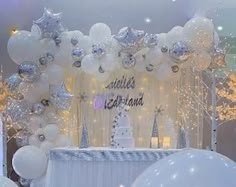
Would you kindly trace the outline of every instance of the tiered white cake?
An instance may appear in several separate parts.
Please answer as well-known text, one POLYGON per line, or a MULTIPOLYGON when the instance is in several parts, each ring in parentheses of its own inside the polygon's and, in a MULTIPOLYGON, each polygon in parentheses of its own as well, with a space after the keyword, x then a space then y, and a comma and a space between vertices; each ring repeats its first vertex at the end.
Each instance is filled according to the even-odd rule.
POLYGON ((127 113, 124 114, 119 118, 117 126, 115 130, 114 136, 114 140, 117 148, 133 148, 134 146, 134 140, 131 126, 130 125, 129 117, 128 117, 127 113))

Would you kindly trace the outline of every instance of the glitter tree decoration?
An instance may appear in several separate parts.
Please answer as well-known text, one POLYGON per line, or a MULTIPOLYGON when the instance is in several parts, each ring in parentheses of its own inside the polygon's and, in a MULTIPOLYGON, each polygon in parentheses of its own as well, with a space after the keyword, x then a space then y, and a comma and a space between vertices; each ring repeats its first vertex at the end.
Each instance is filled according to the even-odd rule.
POLYGON ((226 86, 225 86, 216 90, 218 95, 226 100, 226 102, 223 102, 223 104, 219 106, 217 106, 217 110, 219 118, 219 120, 224 121, 236 120, 236 82, 236 75, 231 74, 227 74, 228 80, 226 83, 226 86))
POLYGON ((85 120, 84 118, 84 121, 82 125, 82 131, 80 144, 80 148, 88 148, 89 146, 88 134, 87 127, 85 120))
POLYGON ((3 81, 3 68, 1 64, 0 75, 0 112, 1 112, 6 108, 7 104, 7 99, 8 95, 7 93, 7 89, 3 81))

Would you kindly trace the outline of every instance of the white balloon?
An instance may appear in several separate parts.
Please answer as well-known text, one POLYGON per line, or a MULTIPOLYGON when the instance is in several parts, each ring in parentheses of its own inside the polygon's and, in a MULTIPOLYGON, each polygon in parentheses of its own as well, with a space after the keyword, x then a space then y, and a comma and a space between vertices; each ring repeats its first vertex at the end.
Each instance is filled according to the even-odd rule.
POLYGON ((18 32, 10 37, 7 47, 10 58, 17 64, 19 64, 23 62, 24 61, 37 61, 39 58, 42 52, 42 50, 40 46, 39 40, 33 36, 30 32, 26 31, 18 31, 18 32))
POLYGON ((42 187, 46 186, 46 177, 44 176, 41 177, 33 180, 32 181, 30 185, 30 187, 42 187))
POLYGON ((54 143, 55 146, 58 147, 67 147, 71 145, 71 141, 70 137, 69 137, 65 135, 60 135, 56 140, 54 143))
POLYGON ((60 133, 59 127, 58 126, 54 124, 49 124, 51 125, 47 125, 44 129, 43 128, 44 134, 47 140, 52 141, 56 140, 56 137, 57 139, 60 133))
POLYGON ((194 64, 193 64, 196 69, 200 71, 202 71, 208 68, 211 63, 212 59, 210 55, 209 53, 208 55, 208 53, 204 51, 200 51, 199 53, 194 54, 194 59, 193 57, 194 64))
POLYGON ((163 54, 160 49, 161 48, 150 48, 147 52, 145 56, 145 60, 146 64, 151 64, 155 66, 156 67, 162 63, 163 61, 163 54))
POLYGON ((103 69, 103 70, 108 71, 113 71, 117 66, 117 59, 114 55, 110 54, 108 54, 104 56, 101 60, 101 65, 103 69))
POLYGON ((221 187, 225 186, 230 187, 236 187, 236 182, 235 178, 236 174, 236 163, 224 156, 214 152, 203 150, 189 149, 191 150, 184 150, 173 154, 160 160, 150 167, 143 172, 136 180, 133 184, 132 187, 190 187, 221 187))
POLYGON ((160 33, 158 36, 158 45, 160 48, 167 45, 167 34, 165 33, 160 33))
POLYGON ((79 41, 79 45, 78 43, 79 48, 81 48, 85 50, 87 54, 91 53, 93 43, 92 42, 89 36, 84 35, 79 41))
POLYGON ((183 35, 193 48, 200 49, 208 49, 212 46, 214 38, 213 39, 214 27, 212 21, 204 17, 195 17, 186 23, 183 30, 183 35))
POLYGON ((45 73, 48 75, 49 84, 59 84, 63 82, 64 80, 64 72, 62 67, 58 65, 54 64, 52 64, 49 66, 48 67, 45 73))
POLYGON ((53 143, 48 141, 45 141, 41 143, 40 148, 42 150, 47 154, 49 153, 49 151, 55 147, 53 143))
POLYGON ((2 176, 0 176, 0 187, 17 187, 16 183, 9 179, 9 178, 2 176))
MULTIPOLYGON (((46 126, 46 123, 43 117, 41 116, 36 115, 32 115, 29 120, 28 127, 32 132, 34 132, 40 128, 46 126)), ((47 111, 47 108, 46 109, 47 111)))
POLYGON ((41 33, 42 35, 40 28, 35 24, 33 24, 31 28, 31 35, 35 37, 35 38, 39 40, 40 38, 41 40, 41 33))
POLYGON ((55 41, 51 39, 47 38, 43 38, 45 39, 41 39, 40 42, 41 47, 43 51, 42 55, 46 55, 44 54, 49 53, 53 55, 54 55, 55 58, 55 54, 59 51, 60 48, 57 46, 56 45, 55 41))
POLYGON ((12 162, 13 167, 16 173, 23 178, 28 179, 33 179, 37 178, 41 176, 46 172, 47 164, 47 159, 46 155, 43 151, 38 148, 34 146, 28 145, 30 146, 25 146, 17 150, 13 157, 12 162))
POLYGON ((98 71, 99 67, 99 63, 98 59, 95 59, 91 53, 90 55, 86 55, 83 59, 81 63, 81 67, 84 72, 91 74, 93 74, 98 71))
POLYGON ((95 24, 91 27, 91 28, 89 32, 89 36, 93 42, 98 42, 98 43, 106 41, 110 39, 111 39, 111 30, 108 25, 107 25, 103 23, 97 23, 95 24))
POLYGON ((168 63, 162 63, 158 68, 156 74, 156 78, 160 81, 166 81, 170 79, 172 77, 173 73, 171 67, 168 63))
POLYGON ((36 146, 36 147, 40 147, 41 143, 41 142, 38 137, 39 136, 33 135, 32 134, 29 138, 29 145, 36 146))
POLYGON ((175 43, 183 40, 183 27, 179 26, 174 27, 171 31, 168 32, 166 38, 167 46, 170 47, 175 43))

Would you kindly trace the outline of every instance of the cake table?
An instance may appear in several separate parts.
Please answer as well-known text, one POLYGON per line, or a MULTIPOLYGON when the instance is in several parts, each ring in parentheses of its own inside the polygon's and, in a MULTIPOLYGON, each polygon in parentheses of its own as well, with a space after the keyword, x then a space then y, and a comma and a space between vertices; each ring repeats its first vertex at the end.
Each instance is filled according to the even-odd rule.
POLYGON ((49 157, 49 161, 46 179, 46 187, 130 187, 133 182, 138 175, 142 173, 145 169, 157 161, 165 157, 178 151, 179 150, 159 149, 121 149, 99 148, 77 149, 79 148, 58 148, 50 151, 49 157))

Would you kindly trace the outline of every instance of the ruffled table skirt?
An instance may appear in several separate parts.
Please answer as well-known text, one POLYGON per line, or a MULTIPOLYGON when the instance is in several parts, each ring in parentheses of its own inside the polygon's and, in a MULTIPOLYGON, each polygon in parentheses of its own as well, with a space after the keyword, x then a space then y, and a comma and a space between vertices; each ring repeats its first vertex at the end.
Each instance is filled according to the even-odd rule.
POLYGON ((48 167, 45 187, 130 187, 134 180, 148 167, 157 161, 173 153, 177 152, 177 150, 144 149, 119 149, 97 148, 82 149, 74 148, 59 148, 51 151, 50 150, 48 167))

